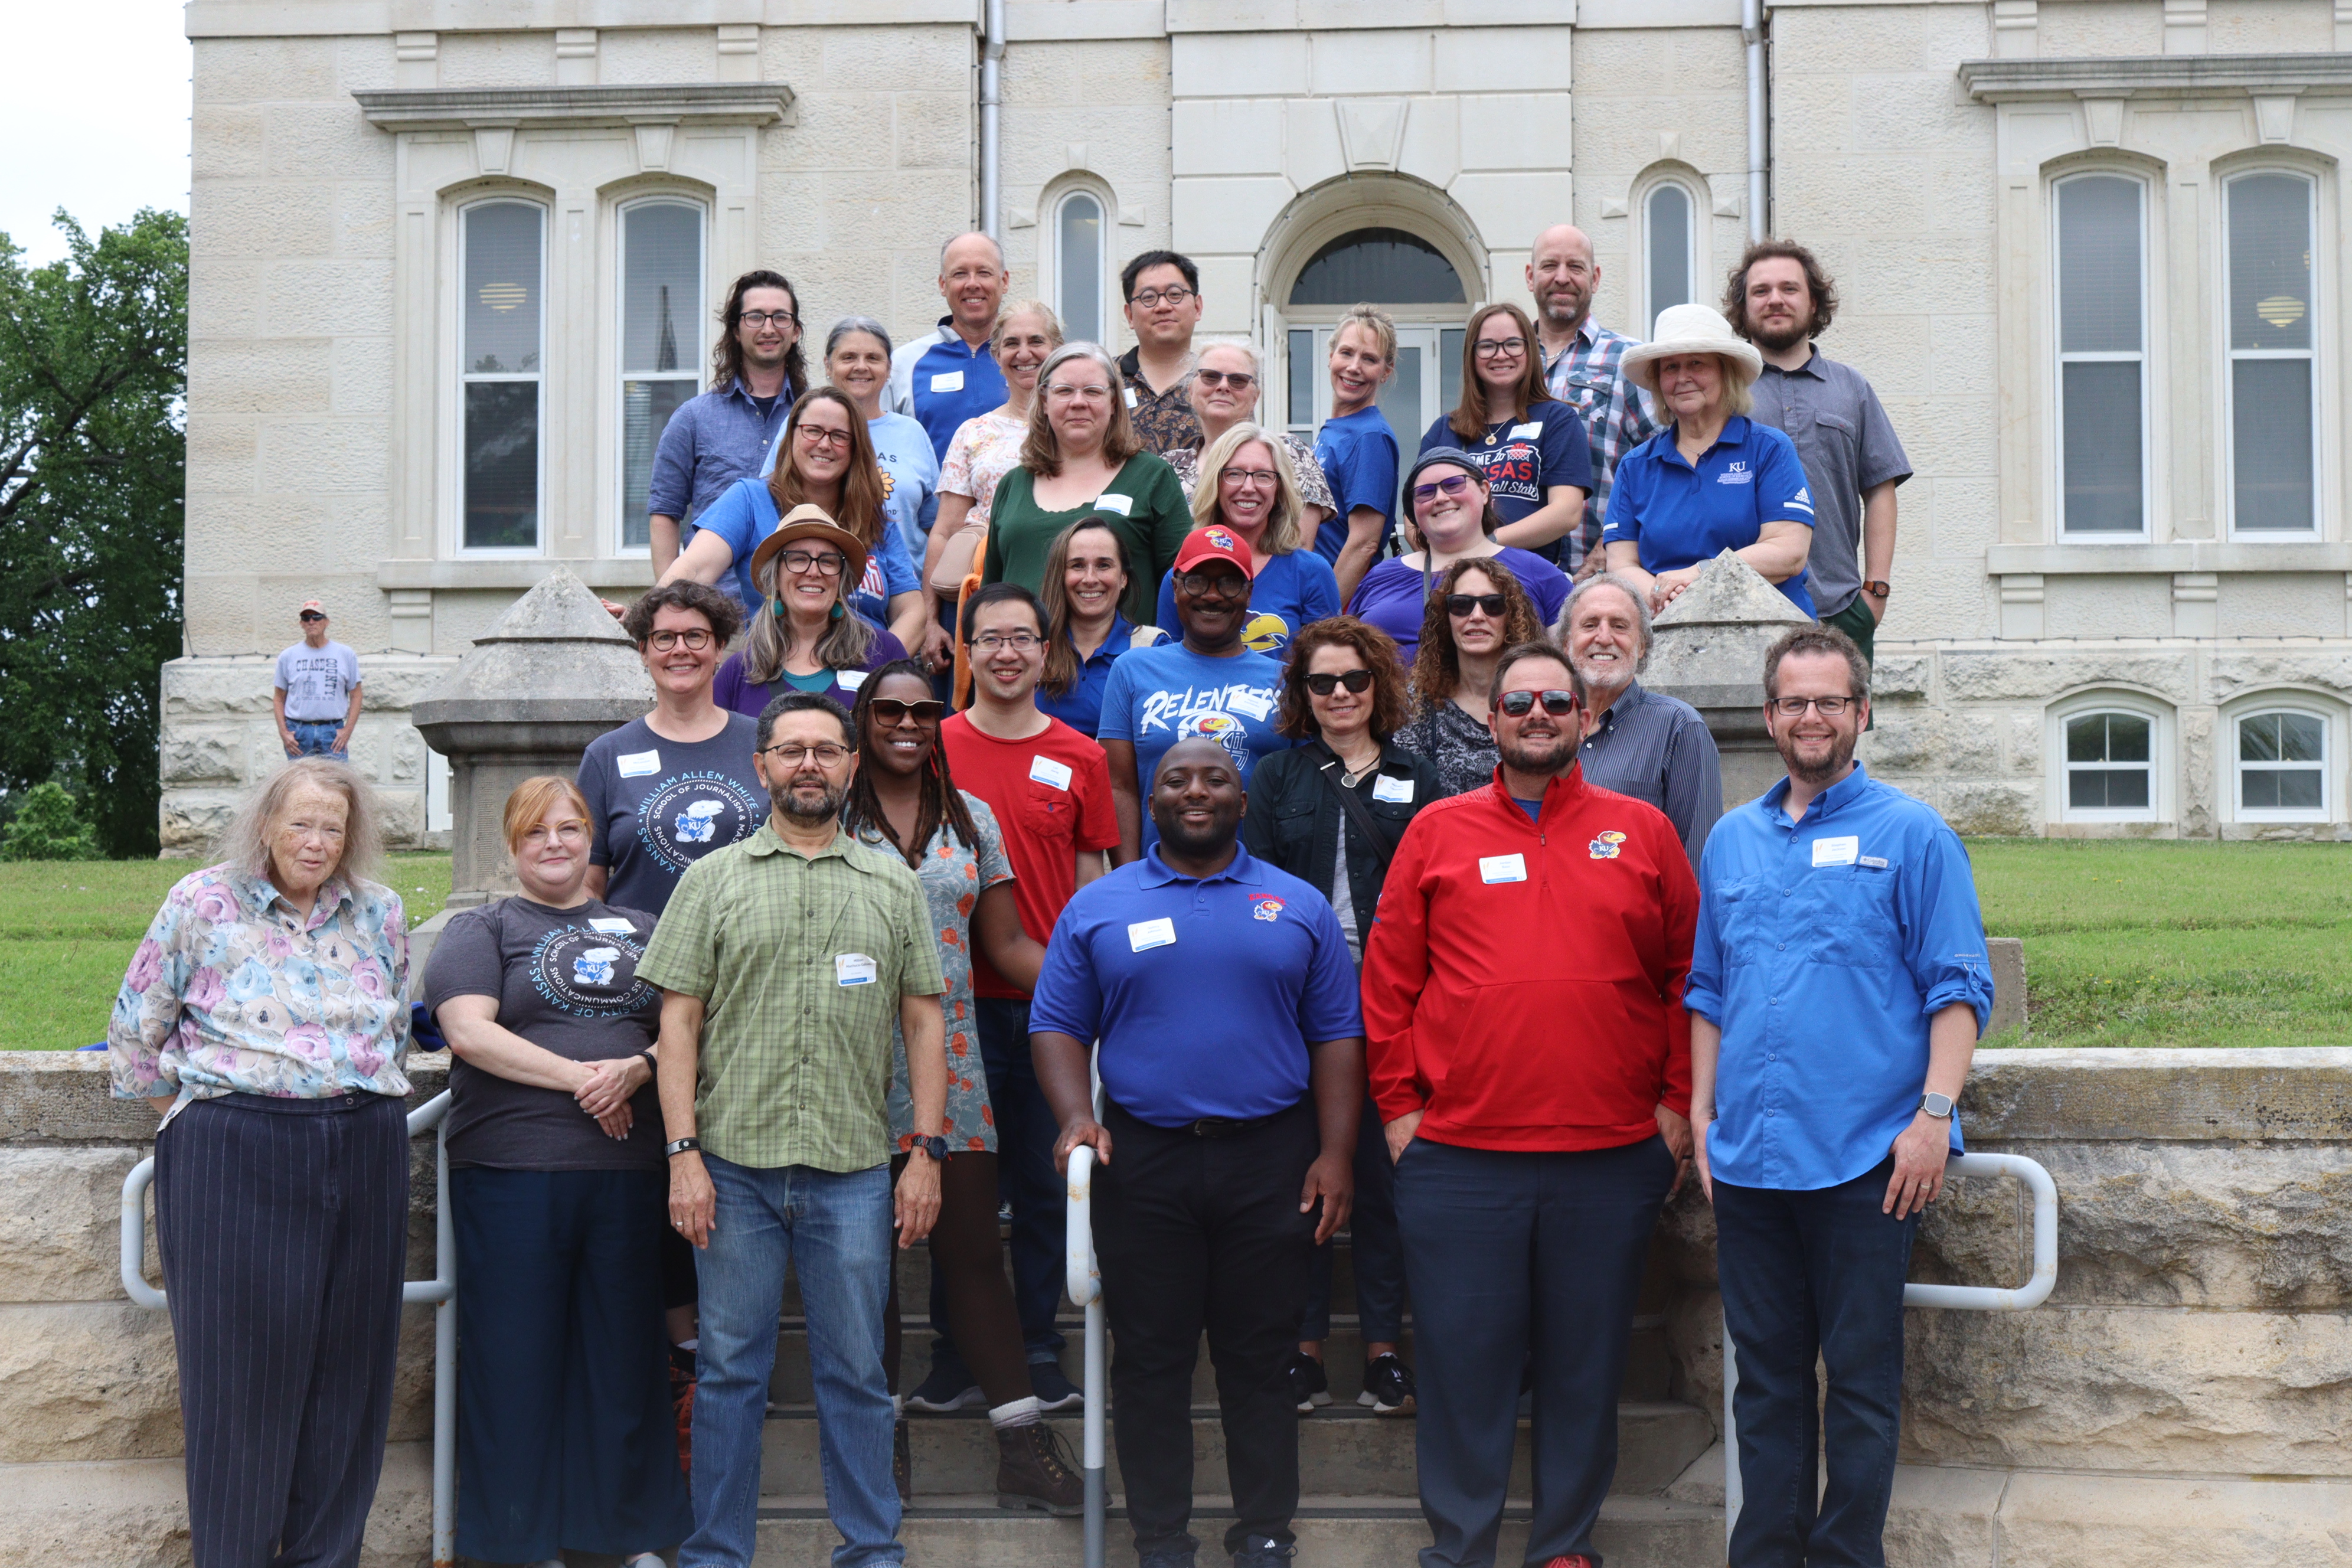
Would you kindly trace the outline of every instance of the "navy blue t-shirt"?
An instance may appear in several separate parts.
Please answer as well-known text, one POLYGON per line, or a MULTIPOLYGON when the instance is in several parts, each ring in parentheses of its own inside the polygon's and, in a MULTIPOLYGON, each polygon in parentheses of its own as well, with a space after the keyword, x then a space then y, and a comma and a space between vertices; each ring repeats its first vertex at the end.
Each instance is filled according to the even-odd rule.
MULTIPOLYGON (((1449 426, 1450 416, 1441 416, 1422 437, 1420 452, 1441 447, 1459 447, 1478 466, 1489 488, 1496 512, 1505 523, 1517 522, 1542 508, 1550 486, 1576 486, 1590 494, 1593 485, 1589 439, 1581 419, 1571 405, 1558 401, 1533 405, 1524 417, 1491 422, 1483 439, 1463 440, 1449 426)), ((1431 482, 1425 473, 1418 482, 1431 482)))

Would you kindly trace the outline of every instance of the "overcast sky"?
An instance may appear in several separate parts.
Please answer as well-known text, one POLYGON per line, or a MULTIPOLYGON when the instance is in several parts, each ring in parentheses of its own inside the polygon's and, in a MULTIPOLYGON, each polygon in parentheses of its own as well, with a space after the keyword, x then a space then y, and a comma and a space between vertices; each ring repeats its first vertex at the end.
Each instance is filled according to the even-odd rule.
POLYGON ((34 264, 57 259, 66 248, 49 217, 61 205, 89 231, 126 222, 142 205, 186 212, 189 183, 191 56, 179 0, 5 0, 5 42, 0 45, 0 227, 34 264))

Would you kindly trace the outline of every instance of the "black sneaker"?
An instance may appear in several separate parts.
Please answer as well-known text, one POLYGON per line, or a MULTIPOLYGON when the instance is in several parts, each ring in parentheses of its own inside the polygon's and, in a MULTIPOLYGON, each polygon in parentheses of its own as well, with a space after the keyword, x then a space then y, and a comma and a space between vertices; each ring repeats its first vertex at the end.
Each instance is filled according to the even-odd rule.
POLYGON ((1028 1368, 1034 1392, 1044 1410, 1050 1412, 1081 1408, 1084 1404, 1084 1392, 1070 1382, 1056 1361, 1030 1362, 1028 1368))
POLYGON ((1286 1371, 1299 1414, 1311 1414, 1318 1406, 1327 1406, 1332 1403, 1326 1369, 1320 1361, 1301 1352, 1294 1353, 1286 1371))
POLYGON ((982 1392, 967 1373, 935 1364, 921 1384, 905 1396, 904 1403, 907 1408, 932 1413, 950 1413, 983 1401, 982 1392))
POLYGON ((1367 1362, 1359 1405, 1370 1408, 1377 1415, 1411 1415, 1416 1410, 1416 1391, 1412 1372, 1395 1352, 1385 1352, 1367 1362))
POLYGON ((1234 1568, 1285 1568, 1296 1555, 1296 1547, 1281 1545, 1270 1538, 1259 1536, 1245 1537, 1241 1548, 1233 1554, 1234 1568))

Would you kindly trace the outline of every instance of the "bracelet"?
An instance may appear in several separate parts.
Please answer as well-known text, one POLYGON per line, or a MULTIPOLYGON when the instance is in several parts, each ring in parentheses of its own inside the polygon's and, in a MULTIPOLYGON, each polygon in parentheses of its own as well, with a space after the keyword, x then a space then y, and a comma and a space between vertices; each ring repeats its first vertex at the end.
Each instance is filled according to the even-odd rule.
POLYGON ((658 1069, 658 1062, 651 1047, 634 1054, 639 1058, 645 1061, 652 1074, 657 1077, 658 1069))
POLYGON ((683 1152, 699 1152, 702 1147, 698 1136, 687 1136, 670 1142, 665 1145, 664 1151, 666 1157, 673 1157, 683 1152))

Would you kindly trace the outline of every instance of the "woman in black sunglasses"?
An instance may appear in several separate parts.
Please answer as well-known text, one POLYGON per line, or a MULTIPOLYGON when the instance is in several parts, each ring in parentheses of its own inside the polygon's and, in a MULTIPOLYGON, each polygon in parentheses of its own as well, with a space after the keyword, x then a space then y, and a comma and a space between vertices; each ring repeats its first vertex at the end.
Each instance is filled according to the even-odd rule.
MULTIPOLYGON (((1083 1481, 1042 1417, 1001 1252, 998 1222, 998 1147, 973 1015, 971 957, 975 942, 1012 984, 1034 989, 1045 950, 1021 927, 1001 831, 987 803, 955 787, 939 733, 945 710, 920 663, 904 658, 882 666, 862 685, 852 714, 858 760, 842 811, 844 828, 868 849, 902 859, 921 882, 941 962, 949 1076, 940 1212, 930 1237, 932 1264, 945 1289, 950 1330, 989 1404, 999 1448, 999 1506, 1076 1513, 1083 1505, 1083 1481)), ((894 1062, 887 1110, 896 1149, 893 1180, 914 1143, 904 1044, 894 1026, 894 1062)), ((901 1336, 895 1277, 886 1307, 885 1363, 892 1393, 898 1391, 901 1336)), ((911 1442, 903 1416, 895 1428, 894 1470, 903 1503, 912 1489, 911 1442)))
POLYGON ((1474 558, 1457 561, 1439 574, 1427 599, 1411 678, 1416 714, 1396 735, 1397 747, 1430 761, 1438 772, 1442 795, 1464 794, 1491 782, 1499 757, 1486 718, 1495 663, 1505 650, 1520 643, 1543 639, 1543 623, 1530 594, 1501 560, 1474 558))
MULTIPOLYGON (((1359 967, 1391 858, 1414 814, 1443 793, 1436 765, 1391 741, 1411 708, 1393 640, 1364 621, 1344 615, 1307 624, 1295 637, 1281 693, 1280 730, 1303 744, 1263 758, 1253 773, 1242 838, 1248 852, 1307 881, 1331 901, 1359 967)), ((1355 1161, 1357 1196, 1351 1220, 1357 1297, 1365 1359, 1359 1402, 1380 1415, 1410 1415, 1417 1406, 1412 1373, 1398 1353, 1404 1301, 1403 1259, 1393 1209, 1391 1167, 1378 1111, 1367 1105, 1355 1161)), ((1297 1351, 1289 1366, 1292 1389, 1302 1415, 1331 1401, 1322 1347, 1330 1331, 1331 1251, 1328 1243, 1318 1249, 1297 1351)))

